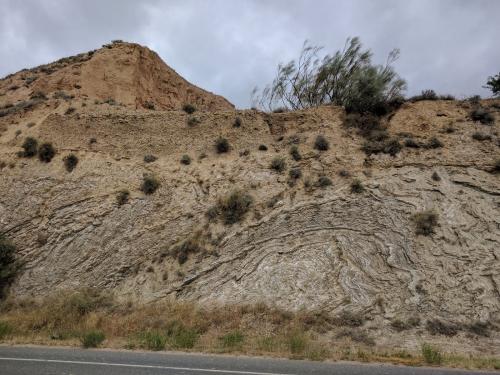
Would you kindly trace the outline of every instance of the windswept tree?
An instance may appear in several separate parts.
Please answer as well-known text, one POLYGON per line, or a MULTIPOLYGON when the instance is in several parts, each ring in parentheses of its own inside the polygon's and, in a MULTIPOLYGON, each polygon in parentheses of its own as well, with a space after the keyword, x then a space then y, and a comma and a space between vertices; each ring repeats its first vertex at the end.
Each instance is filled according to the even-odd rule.
POLYGON ((391 65, 399 57, 399 50, 395 49, 390 53, 385 66, 373 65, 371 61, 372 54, 370 50, 364 50, 358 37, 347 39, 344 49, 333 54, 320 57, 322 47, 314 46, 305 41, 298 60, 293 60, 286 64, 280 64, 275 78, 272 83, 264 88, 259 95, 257 89, 253 90, 254 105, 270 110, 280 107, 296 110, 326 104, 344 105, 348 111, 361 112, 374 112, 380 105, 402 97, 402 93, 406 86, 405 81, 399 77, 391 65))
POLYGON ((487 88, 491 90, 493 94, 493 96, 500 96, 500 74, 499 72, 496 76, 492 76, 488 77, 488 80, 486 85, 485 88, 487 88))

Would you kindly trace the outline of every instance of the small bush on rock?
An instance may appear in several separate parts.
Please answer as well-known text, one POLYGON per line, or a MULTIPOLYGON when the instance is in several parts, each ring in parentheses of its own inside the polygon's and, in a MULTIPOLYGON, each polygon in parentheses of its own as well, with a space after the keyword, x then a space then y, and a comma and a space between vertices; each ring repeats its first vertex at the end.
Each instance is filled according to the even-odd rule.
POLYGON ((485 141, 493 139, 490 137, 492 136, 479 132, 475 132, 472 134, 472 138, 475 140, 480 141, 485 141))
POLYGON ((145 163, 149 163, 153 162, 157 160, 157 157, 151 154, 146 154, 148 155, 145 155, 143 159, 145 163))
POLYGON ((250 208, 253 203, 253 198, 245 192, 239 190, 235 190, 225 197, 219 199, 217 205, 209 209, 206 215, 213 219, 219 216, 223 219, 226 225, 230 225, 242 220, 250 208))
POLYGON ((426 145, 426 148, 431 149, 435 149, 440 148, 444 146, 442 142, 437 138, 436 137, 432 137, 428 142, 426 145))
POLYGON ((286 162, 284 158, 279 156, 273 158, 270 165, 270 168, 280 173, 284 171, 286 167, 286 162))
POLYGON ((72 172, 75 167, 77 166, 78 162, 79 161, 77 156, 74 154, 70 154, 66 156, 65 156, 63 160, 65 167, 68 172, 72 172))
POLYGON ((351 192, 354 193, 359 194, 365 191, 365 189, 362 183, 359 179, 355 179, 351 184, 351 192))
POLYGON ((182 155, 181 160, 180 160, 182 164, 187 165, 191 164, 191 157, 189 155, 185 154, 186 155, 182 155))
POLYGON ((120 206, 128 202, 130 194, 131 193, 127 190, 120 190, 116 196, 117 204, 120 206))
POLYGON ((434 211, 428 210, 413 215, 412 218, 416 226, 416 234, 421 235, 428 236, 434 233, 434 229, 438 223, 438 215, 434 211))
POLYGON ((422 354, 426 363, 429 364, 433 364, 438 365, 442 363, 442 356, 439 350, 426 343, 424 343, 421 348, 422 354))
POLYGON ((38 150, 38 143, 36 139, 31 137, 27 137, 24 142, 22 146, 23 150, 24 150, 22 154, 25 157, 32 157, 36 155, 38 150))
POLYGON ((86 348, 95 348, 99 346, 105 339, 105 336, 103 332, 99 331, 91 331, 84 333, 81 337, 81 342, 83 347, 86 348))
POLYGON ((236 117, 233 123, 233 127, 237 128, 241 127, 242 123, 242 121, 240 117, 236 117))
POLYGON ((141 191, 148 195, 152 194, 157 190, 160 185, 159 181, 153 176, 145 176, 141 185, 141 191))
POLYGON ((481 124, 490 125, 494 122, 494 118, 492 114, 484 108, 480 107, 476 108, 470 112, 470 116, 473 121, 479 121, 481 124))
POLYGON ((329 149, 329 143, 327 139, 323 136, 322 135, 318 135, 315 140, 314 144, 314 148, 320 151, 325 151, 329 149))
POLYGON ((220 137, 216 140, 215 145, 215 146, 217 153, 226 153, 229 151, 230 147, 229 143, 227 139, 222 137, 220 137))
POLYGON ((322 188, 324 188, 332 185, 332 182, 330 178, 326 176, 320 176, 318 179, 317 185, 322 188))
POLYGON ((295 145, 290 148, 290 154, 295 161, 299 161, 303 158, 302 157, 297 146, 296 147, 295 145))
POLYGON ((261 151, 267 151, 268 149, 268 147, 266 145, 262 144, 260 146, 259 144, 258 150, 261 151))
POLYGON ((38 152, 38 156, 40 161, 47 163, 49 163, 55 155, 55 150, 51 143, 44 143, 39 147, 38 152))
POLYGON ((182 109, 187 113, 190 114, 194 113, 196 111, 196 107, 191 104, 185 104, 182 109))

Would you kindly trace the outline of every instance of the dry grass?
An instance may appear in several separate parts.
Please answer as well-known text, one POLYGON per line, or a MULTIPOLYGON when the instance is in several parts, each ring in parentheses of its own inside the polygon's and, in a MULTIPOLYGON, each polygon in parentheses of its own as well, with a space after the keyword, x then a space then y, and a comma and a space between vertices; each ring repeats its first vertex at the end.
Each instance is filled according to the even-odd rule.
MULTIPOLYGON (((202 306, 189 303, 167 302, 137 306, 131 303, 118 303, 109 295, 98 293, 92 289, 76 292, 66 292, 42 301, 26 300, 7 300, 0 307, 0 325, 3 329, 0 341, 8 343, 83 346, 100 346, 110 348, 160 350, 177 350, 214 353, 231 353, 315 360, 348 360, 385 362, 412 365, 424 365, 426 360, 420 351, 415 352, 397 351, 377 347, 377 343, 359 326, 364 324, 362 319, 346 318, 346 314, 332 316, 325 312, 313 312, 303 311, 292 313, 260 304, 252 305, 222 305, 202 306)), ((442 352, 441 364, 445 366, 488 369, 500 367, 500 359, 495 358, 451 355, 442 352)))

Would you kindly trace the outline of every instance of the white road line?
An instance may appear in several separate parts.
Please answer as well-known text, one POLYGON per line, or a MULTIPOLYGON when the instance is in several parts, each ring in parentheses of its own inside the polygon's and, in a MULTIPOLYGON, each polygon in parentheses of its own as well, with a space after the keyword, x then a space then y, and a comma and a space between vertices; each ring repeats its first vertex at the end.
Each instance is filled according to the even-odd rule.
POLYGON ((110 366, 140 368, 162 369, 169 370, 191 371, 196 372, 221 373, 228 374, 255 375, 295 375, 288 373, 289 374, 279 373, 261 372, 243 371, 232 370, 210 369, 166 366, 150 365, 141 365, 118 363, 97 362, 79 361, 57 360, 25 358, 20 358, 0 357, 0 360, 9 361, 39 362, 50 363, 75 364, 89 365, 110 366))

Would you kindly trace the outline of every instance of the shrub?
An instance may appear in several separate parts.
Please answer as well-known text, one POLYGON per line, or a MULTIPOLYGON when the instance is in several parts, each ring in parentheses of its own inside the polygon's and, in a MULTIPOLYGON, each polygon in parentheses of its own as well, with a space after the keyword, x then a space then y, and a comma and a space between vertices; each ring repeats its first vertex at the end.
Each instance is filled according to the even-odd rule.
POLYGON ((492 170, 493 173, 500 173, 500 159, 497 159, 494 164, 492 170))
POLYGON ((143 159, 145 163, 149 163, 153 162, 157 160, 157 157, 151 154, 146 154, 148 155, 145 155, 143 159))
POLYGON ((397 331, 399 332, 410 329, 416 327, 420 324, 420 319, 418 318, 410 318, 405 321, 398 319, 396 319, 391 322, 391 326, 397 331))
POLYGON ((69 115, 75 112, 76 110, 76 108, 74 107, 68 107, 66 111, 65 110, 65 115, 69 115))
POLYGON ((473 121, 478 121, 482 124, 489 125, 493 123, 494 122, 494 118, 492 114, 484 108, 479 107, 477 108, 476 108, 470 112, 470 116, 473 121))
POLYGON ((350 172, 345 169, 341 169, 340 171, 339 169, 338 175, 345 178, 350 177, 350 172))
POLYGON ((431 177, 432 179, 432 180, 436 181, 440 181, 441 179, 441 178, 438 173, 434 171, 431 177))
POLYGON ((405 147, 412 148, 419 148, 420 146, 421 145, 412 138, 406 138, 404 142, 405 147))
POLYGON ((314 144, 314 148, 321 151, 325 151, 329 149, 329 143, 325 137, 321 135, 318 135, 315 140, 314 144))
POLYGON ((207 216, 214 218, 218 216, 222 217, 226 225, 230 225, 242 220, 250 208, 253 202, 253 198, 248 194, 239 190, 235 190, 225 197, 219 199, 217 205, 213 207, 207 212, 207 216))
POLYGON ((432 137, 428 142, 426 145, 426 148, 430 149, 434 149, 443 147, 443 143, 437 138, 436 137, 432 137))
POLYGON ((183 155, 182 156, 180 162, 185 165, 187 165, 191 164, 191 157, 189 155, 185 154, 183 155))
POLYGON ((153 176, 144 176, 143 180, 140 190, 146 194, 152 194, 157 190, 160 185, 159 181, 153 176))
POLYGON ((279 156, 277 156, 271 160, 270 168, 280 173, 284 171, 286 167, 286 162, 284 158, 279 156))
POLYGON ((364 152, 368 155, 376 154, 381 153, 385 153, 394 156, 400 151, 402 147, 398 140, 394 138, 395 139, 390 139, 382 141, 373 141, 369 140, 364 143, 362 148, 364 152))
POLYGON ((488 337, 490 336, 489 329, 491 328, 491 324, 487 322, 484 322, 478 321, 473 323, 468 326, 468 330, 473 333, 479 336, 488 337))
POLYGON ((55 150, 51 143, 42 143, 38 149, 38 156, 40 161, 47 163, 49 163, 55 155, 55 150))
POLYGON ((199 336, 198 332, 196 330, 186 327, 181 323, 177 321, 172 321, 167 328, 167 337, 171 347, 175 349, 190 349, 194 347, 199 336))
POLYGON ((371 337, 365 332, 361 330, 357 329, 342 329, 336 336, 337 338, 346 337, 350 337, 352 341, 362 343, 369 346, 374 346, 375 342, 373 338, 371 337))
POLYGON ((203 250, 200 245, 199 240, 197 236, 194 236, 183 241, 179 244, 172 247, 170 251, 170 255, 178 260, 179 264, 183 264, 189 259, 189 254, 193 253, 197 253, 203 250))
POLYGON ((488 77, 488 80, 485 87, 491 90, 493 94, 493 96, 500 96, 500 73, 495 76, 492 76, 488 77))
POLYGON ((232 331, 220 337, 219 339, 223 348, 230 349, 232 349, 242 344, 244 340, 244 335, 239 331, 232 331))
POLYGON ((436 94, 434 90, 429 89, 427 90, 423 90, 420 95, 414 96, 409 99, 409 100, 413 102, 425 100, 437 100, 439 99, 437 94, 436 94))
POLYGON ((130 194, 128 190, 122 190, 117 193, 116 198, 117 204, 120 206, 128 202, 130 194))
POLYGON ((438 215, 434 211, 428 210, 413 215, 412 218, 416 226, 416 234, 421 235, 428 236, 434 233, 434 229, 438 222, 438 215))
POLYGON ((38 144, 37 140, 31 137, 27 137, 24 142, 22 146, 23 150, 24 150, 22 154, 25 157, 32 157, 36 155, 38 150, 38 144))
POLYGON ((105 339, 105 336, 103 332, 99 331, 90 331, 83 334, 80 339, 83 347, 86 348, 95 348, 99 346, 105 339))
POLYGON ((359 194, 365 191, 365 189, 362 183, 359 179, 354 179, 356 180, 353 180, 350 186, 352 194, 353 193, 359 194))
POLYGON ((290 148, 290 154, 295 161, 299 161, 303 158, 302 157, 297 146, 296 147, 295 145, 290 148))
POLYGON ((299 179, 301 178, 302 174, 302 173, 300 168, 292 168, 291 170, 290 168, 289 174, 290 178, 294 180, 299 179))
POLYGON ((472 135, 472 137, 474 140, 481 141, 491 140, 492 138, 491 136, 480 132, 474 132, 472 135))
POLYGON ((307 338, 304 333, 299 331, 295 331, 290 333, 287 338, 288 347, 290 352, 295 355, 303 353, 305 351, 307 344, 307 338))
POLYGON ((434 319, 432 320, 428 320, 426 324, 426 328, 428 332, 434 335, 438 334, 448 336, 455 336, 458 332, 458 327, 454 324, 450 323, 446 323, 438 319, 434 319))
POLYGON ((72 172, 73 169, 77 166, 78 162, 79 161, 77 156, 74 154, 70 154, 66 156, 65 156, 63 160, 64 164, 65 167, 68 172, 72 172))
POLYGON ((6 322, 0 321, 0 340, 1 340, 5 338, 11 334, 13 330, 12 326, 6 322))
POLYGON ((267 151, 268 149, 268 147, 266 145, 262 144, 260 146, 259 144, 258 150, 263 151, 267 151))
POLYGON ((150 331, 143 333, 141 339, 142 337, 143 346, 148 350, 157 351, 164 350, 166 345, 167 340, 166 336, 157 331, 150 331))
POLYGON ((145 103, 143 105, 144 108, 151 110, 155 110, 155 104, 151 101, 145 101, 145 103))
POLYGON ((332 182, 330 178, 326 176, 320 176, 318 179, 317 185, 322 188, 324 188, 332 185, 332 182))
POLYGON ((191 104, 184 104, 182 108, 186 113, 191 114, 195 112, 196 111, 196 107, 191 104))
POLYGON ((242 123, 242 121, 240 117, 236 117, 233 123, 233 127, 237 128, 241 127, 242 123))
POLYGON ((201 121, 200 119, 194 116, 190 116, 187 120, 187 122, 188 126, 192 127, 200 123, 201 121))
POLYGON ((227 139, 222 137, 220 137, 216 140, 215 145, 215 146, 217 153, 226 153, 229 151, 230 147, 229 143, 227 139))
POLYGON ((434 364, 438 365, 442 363, 442 356, 439 350, 426 343, 424 343, 421 348, 422 354, 426 363, 429 364, 434 364))
POLYGON ((4 297, 6 289, 13 279, 17 270, 18 266, 15 260, 15 253, 16 249, 14 245, 0 232, 0 300, 4 297))

